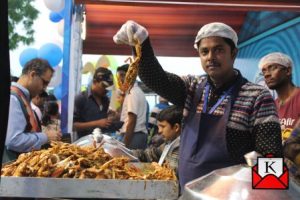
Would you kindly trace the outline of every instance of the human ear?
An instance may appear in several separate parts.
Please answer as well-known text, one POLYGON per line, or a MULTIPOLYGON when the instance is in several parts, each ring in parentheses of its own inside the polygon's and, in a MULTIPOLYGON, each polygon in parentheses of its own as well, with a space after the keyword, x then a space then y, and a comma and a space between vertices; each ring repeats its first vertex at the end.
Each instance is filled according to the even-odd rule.
POLYGON ((29 75, 29 77, 33 78, 33 77, 37 75, 38 74, 34 71, 30 71, 28 75, 29 75))
POLYGON ((180 124, 179 123, 175 123, 173 127, 176 132, 179 132, 180 130, 180 124))
POLYGON ((287 75, 291 75, 292 73, 292 68, 290 66, 286 68, 287 74, 287 75))

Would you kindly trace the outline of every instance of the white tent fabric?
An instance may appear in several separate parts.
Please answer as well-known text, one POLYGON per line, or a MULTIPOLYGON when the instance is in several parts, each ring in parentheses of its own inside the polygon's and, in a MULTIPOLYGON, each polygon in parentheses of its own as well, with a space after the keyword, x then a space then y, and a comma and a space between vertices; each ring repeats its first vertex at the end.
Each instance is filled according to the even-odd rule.
POLYGON ((69 85, 68 112, 68 118, 67 129, 68 133, 71 133, 71 140, 74 141, 77 139, 76 134, 77 133, 73 133, 72 126, 73 128, 73 119, 74 103, 75 95, 79 93, 81 89, 81 77, 82 61, 81 56, 82 58, 82 48, 81 29, 82 13, 80 9, 75 9, 75 13, 73 14, 72 21, 71 37, 70 52, 70 58, 69 79, 69 85))

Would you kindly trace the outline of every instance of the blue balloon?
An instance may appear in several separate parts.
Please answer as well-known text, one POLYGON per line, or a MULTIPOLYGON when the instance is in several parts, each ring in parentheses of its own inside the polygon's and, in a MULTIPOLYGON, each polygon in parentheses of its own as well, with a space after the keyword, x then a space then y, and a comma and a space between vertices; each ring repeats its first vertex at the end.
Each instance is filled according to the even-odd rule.
POLYGON ((53 93, 55 97, 59 100, 63 99, 62 98, 62 86, 60 85, 56 87, 55 86, 53 93))
POLYGON ((65 12, 65 6, 64 9, 63 9, 57 13, 62 17, 60 18, 64 18, 65 12))
POLYGON ((40 48, 38 52, 38 57, 41 58, 46 59, 52 67, 54 67, 58 65, 62 59, 62 55, 63 56, 61 48, 55 44, 51 43, 47 43, 40 48))
POLYGON ((60 13, 55 12, 51 12, 49 16, 49 18, 52 22, 56 23, 60 21, 60 19, 61 21, 63 17, 60 15, 60 13))
POLYGON ((38 50, 34 48, 28 48, 24 50, 23 50, 21 54, 20 53, 19 61, 22 67, 24 67, 27 62, 33 59, 38 57, 38 50))

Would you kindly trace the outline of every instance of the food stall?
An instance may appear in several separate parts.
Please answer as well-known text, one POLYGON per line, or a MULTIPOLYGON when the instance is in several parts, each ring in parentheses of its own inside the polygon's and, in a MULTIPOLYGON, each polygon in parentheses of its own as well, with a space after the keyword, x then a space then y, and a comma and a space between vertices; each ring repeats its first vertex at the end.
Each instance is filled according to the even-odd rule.
POLYGON ((46 198, 105 198, 140 199, 177 199, 178 195, 178 185, 174 171, 166 167, 158 165, 157 163, 147 163, 133 162, 131 157, 121 156, 113 157, 109 154, 100 146, 87 146, 81 147, 76 144, 70 144, 58 142, 52 143, 52 147, 46 150, 34 151, 20 155, 16 161, 4 164, 1 172, 0 197, 23 197, 46 198))
MULTIPOLYGON (((0 197, 23 197, 46 198, 115 198, 138 199, 177 199, 178 195, 178 182, 174 179, 167 180, 153 179, 145 179, 141 176, 140 179, 115 179, 111 178, 105 179, 99 177, 104 170, 100 168, 96 168, 95 177, 81 177, 79 174, 76 178, 64 177, 56 176, 53 169, 48 169, 43 172, 48 173, 48 176, 33 177, 29 175, 25 177, 19 174, 14 175, 14 173, 8 176, 2 176, 0 186, 0 197)), ((266 193, 262 191, 251 191, 251 182, 249 182, 249 168, 243 168, 243 166, 238 166, 225 169, 217 170, 206 176, 196 180, 186 185, 186 192, 182 199, 204 199, 209 197, 220 198, 229 198, 236 195, 247 194, 245 199, 257 199, 258 193, 262 195, 269 194, 275 198, 272 199, 293 199, 296 191, 291 189, 286 192, 279 193, 275 192, 266 193), (240 174, 247 176, 247 180, 240 179, 240 174), (243 193, 234 193, 238 190, 243 193), (210 190, 211 186, 216 189, 210 190), (234 185, 239 187, 229 187, 234 185), (223 189, 224 185, 228 189, 223 189)), ((81 52, 74 53, 70 49, 71 44, 75 41, 71 41, 73 34, 78 34, 80 31, 71 34, 71 29, 66 29, 64 34, 70 36, 65 38, 64 53, 68 59, 64 59, 64 73, 63 84, 63 88, 67 88, 67 91, 63 91, 62 108, 62 123, 64 132, 70 132, 72 125, 72 120, 69 118, 72 114, 72 104, 74 95, 71 97, 68 91, 74 89, 74 80, 76 80, 75 75, 71 75, 69 66, 80 66, 79 64, 73 63, 69 60, 74 60, 73 57, 77 57, 80 64, 81 52)), ((51 166, 60 166, 56 163, 64 163, 63 168, 65 171, 70 162, 61 162, 70 157, 56 159, 56 157, 50 156, 47 159, 51 166)), ((137 163, 130 163, 131 168, 138 169, 141 171, 147 171, 148 165, 137 163)), ((20 161, 20 167, 23 163, 23 169, 30 170, 34 164, 30 165, 20 161)), ((67 14, 65 26, 66 27, 73 22, 71 16, 67 14)), ((67 7, 71 14, 73 4, 69 3, 67 7)), ((110 43, 112 43, 111 38, 115 31, 107 34, 110 38, 110 43)), ((94 45, 97 40, 92 39, 94 45)), ((235 199, 242 199, 240 195, 235 199)), ((179 38, 173 37, 176 42, 179 38)), ((79 44, 77 49, 82 49, 79 44)), ((178 24, 174 22, 176 29, 178 24)), ((78 22, 77 29, 80 29, 78 22)), ((121 49, 114 46, 114 49, 121 49)), ((66 170, 71 174, 70 169, 66 170)), ((199 4, 198 8, 204 4, 199 4)), ((183 47, 189 45, 179 45, 183 47)), ((112 170, 108 166, 107 170, 112 170)), ((92 3, 96 1, 94 1, 87 1, 92 3)), ((183 20, 185 24, 188 21, 183 20)), ((169 47, 168 44, 163 46, 169 47)), ((239 14, 244 16, 244 13, 239 14)), ((207 16, 207 9, 205 13, 207 16)), ((84 172, 91 172, 87 170, 84 172)))

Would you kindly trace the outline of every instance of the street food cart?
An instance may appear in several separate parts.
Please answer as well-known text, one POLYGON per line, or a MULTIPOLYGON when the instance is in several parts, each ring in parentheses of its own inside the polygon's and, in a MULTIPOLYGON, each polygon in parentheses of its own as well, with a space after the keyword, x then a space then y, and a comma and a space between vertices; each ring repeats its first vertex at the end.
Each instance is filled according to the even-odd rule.
MULTIPOLYGON (((88 151, 83 147, 73 144, 59 143, 54 145, 50 149, 27 153, 19 156, 18 160, 12 163, 8 163, 2 168, 2 174, 0 186, 0 197, 22 197, 45 198, 100 198, 143 199, 178 199, 178 183, 175 176, 166 179, 162 178, 145 178, 153 172, 153 163, 148 163, 132 162, 132 157, 114 157, 105 153, 102 147, 87 147, 88 151), (39 168, 35 168, 36 166, 40 167, 42 166, 35 163, 42 163, 35 158, 41 160, 50 166, 46 166, 44 172, 40 172, 39 168), (99 159, 102 164, 93 166, 99 159), (134 176, 135 172, 142 174, 142 176, 134 176), (12 167, 19 166, 23 164, 22 169, 12 167), (30 170, 33 175, 41 177, 31 177, 30 170), (21 156, 25 157, 20 163, 21 156), (84 169, 83 165, 90 165, 84 169), (17 174, 17 170, 23 171, 17 174), (102 176, 109 179, 101 179, 102 176), (99 157, 103 154, 103 159, 99 157), (89 159, 94 157, 94 161, 89 159), (12 173, 9 169, 13 168, 12 173), (12 166, 11 168, 5 166, 12 166)), ((158 168, 162 167, 155 163, 158 168)))

